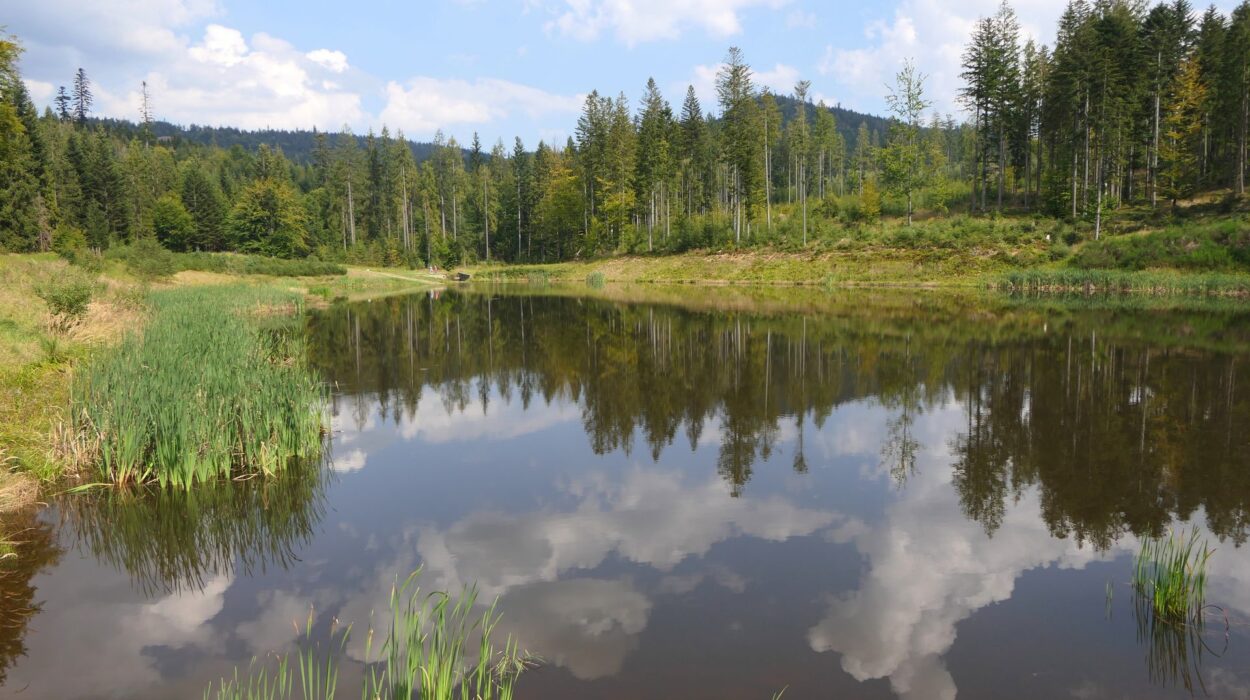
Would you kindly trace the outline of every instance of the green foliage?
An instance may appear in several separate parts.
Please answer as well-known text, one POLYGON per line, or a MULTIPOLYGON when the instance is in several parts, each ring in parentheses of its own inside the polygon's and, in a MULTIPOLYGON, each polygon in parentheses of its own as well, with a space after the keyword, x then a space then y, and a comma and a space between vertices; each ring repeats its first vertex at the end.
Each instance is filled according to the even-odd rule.
POLYGON ((1185 623, 1200 615, 1205 602, 1206 567, 1212 551, 1194 528, 1187 537, 1170 532, 1166 538, 1145 537, 1134 562, 1133 585, 1139 600, 1148 605, 1161 620, 1177 623, 1185 623))
POLYGON ((276 258, 254 255, 215 253, 185 253, 175 255, 174 260, 178 269, 214 272, 239 275, 264 275, 284 277, 337 275, 346 275, 346 268, 337 263, 325 262, 309 258, 299 259, 276 258))
MULTIPOLYGON (((374 629, 369 629, 361 694, 367 700, 393 700, 415 698, 422 700, 512 700, 516 681, 530 663, 510 637, 500 646, 494 634, 499 618, 493 605, 478 614, 476 588, 468 588, 455 595, 440 591, 423 593, 419 586, 419 570, 392 588, 385 635, 374 657, 374 629)), ((332 700, 336 697, 339 659, 351 633, 351 627, 330 636, 337 639, 325 653, 311 640, 314 619, 311 613, 305 626, 297 658, 298 675, 286 655, 278 657, 276 663, 253 662, 241 678, 237 668, 232 676, 206 688, 204 700, 332 700)))
POLYGON ((314 458, 320 451, 322 388, 305 363, 303 336, 265 327, 265 317, 296 302, 291 295, 255 288, 216 287, 176 289, 152 293, 152 316, 143 332, 129 336, 119 346, 94 358, 76 378, 73 387, 74 424, 85 443, 93 449, 101 479, 122 484, 154 481, 163 486, 186 489, 199 482, 245 475, 271 476, 284 470, 292 458, 314 458))
POLYGON ((1072 265, 1083 269, 1100 268, 1135 270, 1166 267, 1202 271, 1250 271, 1250 224, 1240 218, 1212 224, 1174 226, 1164 230, 1142 235, 1111 237, 1087 243, 1073 256, 1072 265))
POLYGON ((587 275, 586 282, 588 286, 594 289, 600 289, 604 287, 606 279, 604 273, 600 271, 594 271, 587 275))
POLYGON ((167 278, 178 271, 174 255, 154 239, 143 237, 128 245, 111 248, 108 252, 107 257, 123 261, 129 270, 142 281, 153 281, 167 278))
POLYGON ((93 277, 85 273, 71 269, 44 280, 35 286, 35 294, 45 302, 54 318, 54 324, 61 329, 69 328, 79 322, 85 314, 90 303, 99 285, 93 277))
POLYGON ((150 226, 157 241, 170 250, 187 250, 193 240, 196 228, 194 219, 184 206, 182 200, 177 194, 170 192, 157 199, 152 207, 150 226))
POLYGON ((236 244, 242 250, 280 257, 295 257, 305 255, 308 251, 307 234, 303 211, 296 192, 288 182, 274 178, 264 178, 255 181, 246 187, 239 195, 229 217, 228 227, 236 244))

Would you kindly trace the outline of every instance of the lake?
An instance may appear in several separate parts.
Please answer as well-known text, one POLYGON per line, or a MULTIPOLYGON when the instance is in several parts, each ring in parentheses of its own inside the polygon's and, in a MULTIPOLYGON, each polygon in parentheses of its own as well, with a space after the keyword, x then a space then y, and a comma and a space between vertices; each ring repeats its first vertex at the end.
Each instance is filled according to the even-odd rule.
POLYGON ((391 586, 419 567, 424 588, 454 590, 476 583, 483 601, 499 600, 500 628, 542 661, 518 683, 521 699, 624 698, 784 698, 1115 698, 1250 697, 1250 343, 1250 313, 1240 301, 1181 307, 1155 300, 1016 299, 930 292, 630 288, 602 291, 522 287, 465 289, 333 304, 306 315, 313 363, 330 384, 328 458, 271 483, 224 484, 188 495, 111 493, 63 497, 28 523, 20 562, 0 577, 0 692, 23 698, 200 698, 207 683, 268 652, 290 650, 310 619, 317 639, 354 625, 343 650, 343 697, 354 697, 370 621, 385 613, 391 586), (1193 524, 1211 544, 1207 623, 1202 630, 1145 630, 1129 582, 1141 538, 1193 524))

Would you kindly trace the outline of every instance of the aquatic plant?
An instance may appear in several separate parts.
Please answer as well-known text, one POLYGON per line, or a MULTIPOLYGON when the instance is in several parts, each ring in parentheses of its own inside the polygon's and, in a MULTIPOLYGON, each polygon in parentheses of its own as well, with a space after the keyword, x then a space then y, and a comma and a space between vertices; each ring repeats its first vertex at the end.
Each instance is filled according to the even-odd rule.
POLYGON ((594 289, 602 289, 605 285, 606 279, 604 273, 600 271, 595 271, 587 274, 586 282, 588 286, 594 289))
POLYGON ((1167 622, 1182 623, 1200 617, 1205 600, 1206 566, 1212 552, 1194 527, 1187 537, 1170 531, 1166 538, 1147 537, 1143 540, 1135 561, 1133 573, 1133 585, 1139 601, 1149 604, 1155 615, 1167 622))
POLYGON ((551 280, 551 275, 547 270, 539 269, 537 270, 531 270, 526 273, 526 279, 528 284, 532 285, 541 286, 550 284, 551 280))
POLYGON ((87 364, 72 386, 74 426, 81 440, 94 446, 94 457, 102 480, 122 484, 155 482, 164 487, 188 488, 197 483, 227 477, 271 476, 285 469, 291 459, 319 455, 323 422, 323 388, 306 363, 304 338, 280 324, 285 312, 299 308, 298 297, 275 290, 241 287, 205 287, 164 290, 151 295, 152 312, 146 327, 87 364))
POLYGON ((1110 294, 1130 293, 1154 295, 1203 296, 1244 296, 1250 293, 1250 275, 1211 272, 1180 274, 1168 271, 1134 271, 1094 269, 1062 268, 1018 270, 1006 273, 995 279, 991 286, 1008 291, 1038 293, 1075 292, 1110 294))
MULTIPOLYGON (((455 596, 441 590, 423 594, 418 584, 420 569, 392 588, 390 599, 390 621, 377 658, 373 657, 375 629, 368 632, 361 692, 364 700, 388 700, 413 697, 423 700, 511 700, 517 678, 532 662, 510 637, 497 647, 494 637, 499 616, 493 604, 480 614, 476 612, 477 590, 471 586, 455 596)), ((307 700, 331 700, 337 696, 338 664, 351 632, 350 626, 339 633, 331 632, 332 642, 324 653, 319 645, 310 642, 314 617, 310 614, 302 636, 295 672, 288 656, 275 656, 267 664, 254 659, 242 675, 237 667, 232 676, 205 690, 204 700, 285 700, 298 697, 307 700)))

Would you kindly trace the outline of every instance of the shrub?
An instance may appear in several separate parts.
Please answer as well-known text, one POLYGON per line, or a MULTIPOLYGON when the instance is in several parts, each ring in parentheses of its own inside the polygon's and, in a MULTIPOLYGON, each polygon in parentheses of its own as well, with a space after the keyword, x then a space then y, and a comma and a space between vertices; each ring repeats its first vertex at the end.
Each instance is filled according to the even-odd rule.
POLYGON ((130 244, 110 251, 110 257, 115 257, 123 261, 131 272, 142 280, 151 281, 166 278, 177 272, 174 255, 153 238, 141 237, 130 244))
POLYGON ((96 284, 93 278, 85 274, 71 270, 63 274, 46 280, 36 285, 35 294, 46 303, 54 318, 54 325, 58 328, 64 330, 78 323, 85 314, 96 289, 96 284))

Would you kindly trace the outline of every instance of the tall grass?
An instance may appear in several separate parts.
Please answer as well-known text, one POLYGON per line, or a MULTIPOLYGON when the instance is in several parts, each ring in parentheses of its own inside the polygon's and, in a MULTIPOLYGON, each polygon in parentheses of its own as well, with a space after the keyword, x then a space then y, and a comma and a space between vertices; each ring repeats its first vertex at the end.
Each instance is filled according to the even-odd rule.
POLYGON ((1239 296, 1250 295, 1250 275, 1215 273, 1181 273, 1167 272, 1064 268, 1049 270, 1038 269, 1013 271, 1002 275, 993 282, 997 288, 1017 292, 1068 292, 1075 291, 1109 293, 1135 293, 1165 295, 1194 295, 1239 296))
MULTIPOLYGON (((484 613, 476 613, 477 589, 469 588, 456 597, 442 591, 423 593, 418 584, 419 570, 392 588, 390 599, 390 623, 376 659, 373 654, 375 630, 368 631, 361 695, 365 700, 393 700, 412 698, 423 700, 512 700, 516 680, 529 663, 510 637, 498 647, 494 635, 499 617, 492 604, 484 613)), ((287 655, 267 664, 254 660, 242 677, 238 671, 205 690, 204 700, 331 700, 337 696, 338 665, 352 629, 346 628, 326 652, 310 642, 314 618, 309 617, 294 667, 287 655)))
POLYGON ((594 289, 602 289, 605 285, 606 279, 604 273, 600 271, 593 271, 587 275, 586 282, 588 286, 594 289))
POLYGON ((289 460, 318 454, 321 447, 323 389, 305 361, 305 339, 273 322, 283 309, 298 308, 298 297, 273 290, 238 287, 207 287, 165 290, 151 294, 151 317, 145 328, 88 364, 72 385, 75 426, 83 440, 93 445, 101 479, 120 484, 154 483, 184 489, 214 479, 276 474, 286 468, 289 460))
POLYGON ((1184 623, 1200 616, 1205 600, 1206 566, 1212 551, 1194 528, 1187 536, 1171 532, 1164 538, 1145 538, 1134 562, 1133 585, 1139 601, 1150 606, 1157 617, 1166 622, 1184 623))

